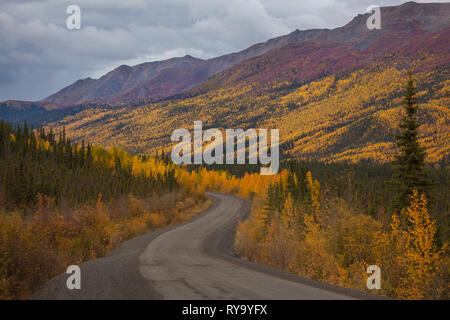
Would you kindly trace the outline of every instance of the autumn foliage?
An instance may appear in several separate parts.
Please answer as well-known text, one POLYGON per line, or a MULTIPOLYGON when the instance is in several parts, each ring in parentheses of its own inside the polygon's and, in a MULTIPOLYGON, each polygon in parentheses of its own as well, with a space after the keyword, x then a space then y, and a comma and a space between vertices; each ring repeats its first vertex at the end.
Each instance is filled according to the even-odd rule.
MULTIPOLYGON (((367 267, 374 264, 382 269, 382 289, 377 293, 403 299, 448 298, 447 280, 449 259, 445 252, 447 245, 439 248, 436 242, 436 224, 431 219, 427 211, 425 196, 414 192, 407 210, 410 223, 406 229, 400 225, 397 215, 392 216, 392 226, 385 226, 374 217, 356 212, 347 206, 341 198, 324 198, 320 190, 320 183, 308 172, 305 178, 307 193, 303 199, 299 199, 297 194, 290 189, 287 177, 291 174, 283 171, 279 178, 273 178, 272 185, 266 185, 265 192, 256 194, 252 204, 252 213, 249 219, 239 224, 235 241, 236 251, 244 258, 297 274, 304 277, 359 290, 366 291, 367 267), (276 184, 279 200, 284 199, 282 205, 268 204, 268 200, 275 202, 270 190, 276 184)), ((296 176, 292 180, 299 181, 296 176)), ((294 189, 299 189, 297 184, 294 189)))
POLYGON ((0 299, 22 298, 29 294, 50 277, 62 272, 71 264, 78 264, 87 260, 104 256, 124 241, 146 232, 150 232, 169 225, 185 221, 199 211, 195 209, 197 201, 184 192, 173 192, 160 197, 140 199, 130 195, 105 203, 101 199, 100 195, 95 205, 86 205, 62 212, 55 207, 53 200, 43 195, 38 196, 35 214, 29 217, 24 217, 18 212, 0 215, 0 299))
MULTIPOLYGON (((136 184, 135 194, 127 190, 107 199, 100 192, 94 200, 70 207, 64 207, 60 197, 54 198, 38 192, 32 205, 26 210, 19 206, 14 210, 4 210, 0 215, 0 298, 23 298, 52 276, 64 271, 66 266, 105 255, 122 242, 137 235, 188 219, 198 212, 198 203, 203 203, 205 190, 234 194, 252 200, 250 217, 238 225, 235 240, 235 251, 243 258, 284 270, 304 277, 359 290, 366 291, 367 267, 374 264, 382 269, 382 289, 377 293, 403 299, 427 299, 448 298, 449 257, 447 244, 436 241, 437 223, 429 216, 426 196, 414 191, 407 208, 391 217, 363 212, 341 193, 331 193, 332 186, 322 183, 308 170, 291 165, 272 176, 249 173, 238 176, 219 170, 196 169, 174 166, 166 157, 158 158, 131 156, 117 148, 106 149, 94 147, 91 160, 115 174, 119 166, 127 169, 131 177, 160 179, 156 186, 167 186, 156 192, 139 195, 140 185, 136 184), (398 214, 409 218, 400 220, 398 214), (173 179, 174 183, 167 183, 167 179, 173 179)), ((11 143, 17 143, 16 136, 8 138, 11 143)), ((46 149, 52 150, 51 144, 46 149)))
POLYGON ((437 224, 429 215, 426 196, 415 191, 412 195, 407 209, 390 217, 380 209, 378 214, 370 215, 330 191, 333 186, 327 185, 322 187, 320 182, 307 170, 299 170, 293 165, 273 176, 262 176, 256 173, 246 173, 240 178, 222 171, 209 171, 205 168, 189 171, 184 171, 181 180, 199 190, 208 190, 234 194, 252 200, 251 213, 248 219, 239 223, 235 238, 235 250, 242 258, 264 264, 308 278, 341 286, 402 299, 448 299, 449 257, 446 243, 440 244, 437 240, 437 224), (366 272, 368 265, 378 265, 382 272, 382 281, 381 290, 375 292, 367 289, 366 282, 368 276, 366 272), (399 213, 408 218, 403 226, 398 218, 399 213))
POLYGON ((188 173, 163 159, 129 155, 120 149, 114 148, 107 150, 103 148, 73 144, 62 135, 58 141, 52 134, 41 131, 37 133, 25 127, 14 127, 4 122, 0 123, 0 299, 25 298, 49 278, 65 271, 67 266, 103 256, 115 248, 124 241, 146 232, 150 232, 169 225, 185 221, 197 213, 209 203, 202 192, 186 184, 188 173))

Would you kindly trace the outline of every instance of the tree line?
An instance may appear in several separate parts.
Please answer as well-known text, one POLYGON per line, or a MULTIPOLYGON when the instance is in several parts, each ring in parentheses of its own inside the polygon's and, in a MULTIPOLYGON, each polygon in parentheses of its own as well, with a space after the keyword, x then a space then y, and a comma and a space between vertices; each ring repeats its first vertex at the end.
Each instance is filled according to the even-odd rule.
MULTIPOLYGON (((0 206, 8 210, 16 208, 26 208, 36 202, 36 198, 39 193, 54 199, 57 205, 65 205, 70 207, 97 199, 100 193, 105 201, 124 195, 131 194, 143 197, 175 189, 178 185, 173 168, 169 167, 163 172, 156 172, 150 175, 142 174, 133 174, 133 163, 124 159, 124 153, 114 148, 108 151, 99 147, 94 147, 83 141, 79 144, 70 141, 66 136, 64 130, 58 134, 54 134, 51 129, 46 131, 43 127, 33 131, 26 123, 22 125, 13 125, 0 119, 0 206)), ((141 162, 146 162, 146 157, 140 157, 141 162)))

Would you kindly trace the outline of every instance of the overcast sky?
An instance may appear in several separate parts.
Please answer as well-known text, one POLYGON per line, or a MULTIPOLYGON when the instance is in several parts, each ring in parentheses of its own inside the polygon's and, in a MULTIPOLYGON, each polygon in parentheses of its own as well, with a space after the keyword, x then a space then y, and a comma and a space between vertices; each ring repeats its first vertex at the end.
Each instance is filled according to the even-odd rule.
MULTIPOLYGON (((349 0, 69 0, 0 0, 0 101, 9 99, 28 100, 39 100, 82 78, 90 77, 97 78, 121 64, 135 65, 140 63, 189 54, 201 58, 209 58, 241 50, 255 43, 288 33, 296 29, 331 28, 342 26, 359 13, 363 13, 369 5, 396 5, 406 1, 349 0), (68 30, 66 26, 67 6, 75 4, 81 8, 82 30, 68 30)), ((439 2, 435 0, 422 2, 439 2)))

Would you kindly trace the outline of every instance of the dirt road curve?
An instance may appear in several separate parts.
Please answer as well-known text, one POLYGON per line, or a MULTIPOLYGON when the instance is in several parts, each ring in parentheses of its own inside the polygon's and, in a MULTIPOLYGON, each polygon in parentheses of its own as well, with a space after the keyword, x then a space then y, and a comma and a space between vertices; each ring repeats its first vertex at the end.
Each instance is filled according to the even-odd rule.
POLYGON ((313 281, 239 259, 232 254, 232 242, 237 221, 246 217, 248 210, 248 202, 235 196, 210 193, 216 200, 211 208, 187 223, 149 234, 128 241, 107 257, 93 260, 81 264, 81 290, 68 290, 66 286, 67 274, 59 275, 48 282, 30 299, 352 299, 356 298, 369 299, 377 297, 354 291, 344 289, 313 281))

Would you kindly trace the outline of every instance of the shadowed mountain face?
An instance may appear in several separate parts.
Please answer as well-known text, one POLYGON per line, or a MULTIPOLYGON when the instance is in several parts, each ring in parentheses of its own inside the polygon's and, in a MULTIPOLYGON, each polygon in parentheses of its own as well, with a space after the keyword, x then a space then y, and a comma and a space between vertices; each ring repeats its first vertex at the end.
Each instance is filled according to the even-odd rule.
MULTIPOLYGON (((222 56, 207 60, 195 59, 195 60, 199 62, 194 64, 184 64, 162 69, 158 74, 128 90, 122 92, 108 102, 117 103, 135 102, 145 103, 160 98, 164 98, 181 93, 197 85, 211 77, 234 65, 251 58, 262 55, 273 49, 282 47, 289 44, 300 43, 313 38, 327 30, 318 30, 295 31, 288 35, 272 39, 264 43, 254 45, 243 51, 222 56)), ((189 56, 180 59, 193 59, 189 56)), ((132 68, 140 67, 138 66, 132 68)))
MULTIPOLYGON (((42 103, 52 103, 62 107, 66 107, 89 102, 115 102, 120 101, 120 96, 136 88, 141 89, 151 80, 161 78, 167 70, 180 70, 192 68, 196 69, 202 64, 203 60, 187 56, 180 58, 174 58, 167 60, 140 64, 133 67, 122 65, 98 79, 93 79, 89 78, 77 81, 71 85, 48 97, 40 101, 42 103)), ((184 80, 179 79, 172 79, 172 85, 186 85, 184 80)), ((171 79, 167 79, 168 85, 171 79)))
POLYGON ((245 60, 265 53, 273 49, 292 43, 299 43, 312 38, 324 32, 324 30, 311 30, 301 31, 297 30, 290 34, 261 43, 242 51, 207 60, 200 59, 189 56, 140 64, 133 67, 122 65, 98 79, 89 78, 77 81, 73 84, 36 103, 44 106, 51 105, 63 108, 85 103, 105 103, 114 104, 137 103, 145 103, 155 99, 168 97, 182 92, 193 87, 201 82, 234 65, 245 60))

